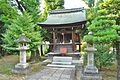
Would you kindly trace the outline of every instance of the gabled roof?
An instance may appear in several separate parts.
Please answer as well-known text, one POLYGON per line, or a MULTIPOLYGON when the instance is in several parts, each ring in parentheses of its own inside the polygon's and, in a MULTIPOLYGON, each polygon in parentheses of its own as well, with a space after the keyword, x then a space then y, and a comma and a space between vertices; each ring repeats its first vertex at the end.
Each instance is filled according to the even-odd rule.
POLYGON ((55 25, 63 25, 68 24, 81 23, 86 21, 86 14, 84 8, 74 8, 72 9, 55 10, 52 10, 48 16, 46 21, 44 22, 39 23, 38 25, 43 26, 47 26, 48 24, 48 26, 52 25, 50 26, 55 25))

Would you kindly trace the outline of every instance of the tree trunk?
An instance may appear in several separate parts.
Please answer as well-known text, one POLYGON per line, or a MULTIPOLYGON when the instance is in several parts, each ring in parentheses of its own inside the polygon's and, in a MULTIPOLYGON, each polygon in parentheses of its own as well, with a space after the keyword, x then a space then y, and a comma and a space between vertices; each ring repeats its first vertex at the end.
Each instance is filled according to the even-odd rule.
POLYGON ((3 34, 5 31, 4 23, 1 21, 0 20, 0 57, 5 55, 4 51, 2 46, 1 46, 3 43, 2 39, 3 37, 1 34, 3 34))
POLYGON ((0 55, 3 56, 5 55, 5 53, 2 47, 0 45, 0 55))
POLYGON ((37 49, 35 50, 31 50, 31 54, 30 61, 40 61, 41 59, 39 52, 39 50, 37 49))
POLYGON ((40 49, 41 47, 40 51, 42 56, 43 56, 43 46, 41 44, 40 49))
POLYGON ((31 51, 30 61, 33 61, 35 56, 35 52, 36 51, 32 50, 31 51))
POLYGON ((41 60, 40 53, 39 55, 39 50, 37 48, 36 53, 36 60, 39 61, 41 60))
POLYGON ((25 8, 24 8, 23 4, 20 3, 19 0, 16 0, 16 1, 18 5, 18 9, 22 12, 24 12, 25 8))
POLYGON ((116 42, 116 48, 117 58, 116 56, 117 62, 117 80, 120 80, 120 43, 118 42, 116 42))

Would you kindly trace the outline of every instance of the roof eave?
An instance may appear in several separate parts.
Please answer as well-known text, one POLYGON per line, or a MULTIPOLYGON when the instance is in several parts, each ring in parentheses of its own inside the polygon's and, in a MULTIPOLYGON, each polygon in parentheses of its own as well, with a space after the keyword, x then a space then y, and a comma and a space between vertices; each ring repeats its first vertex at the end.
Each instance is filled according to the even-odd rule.
POLYGON ((39 26, 43 27, 47 27, 52 26, 50 27, 55 26, 53 27, 57 26, 55 27, 59 26, 72 25, 85 24, 87 20, 83 21, 71 23, 59 24, 48 24, 42 23, 38 23, 39 26))

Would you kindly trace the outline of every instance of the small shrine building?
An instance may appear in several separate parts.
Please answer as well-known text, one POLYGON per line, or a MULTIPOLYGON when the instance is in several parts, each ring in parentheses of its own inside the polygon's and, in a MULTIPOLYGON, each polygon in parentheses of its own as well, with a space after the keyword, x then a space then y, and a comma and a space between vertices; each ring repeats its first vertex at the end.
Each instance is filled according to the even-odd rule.
POLYGON ((51 48, 50 46, 50 48, 52 52, 57 53, 73 53, 79 51, 80 51, 81 47, 80 49, 81 43, 81 34, 83 34, 86 28, 86 16, 85 9, 83 8, 72 8, 74 9, 70 9, 54 10, 50 11, 49 16, 48 14, 47 20, 38 24, 40 26, 47 29, 51 34, 52 32, 52 41, 50 43, 51 48))

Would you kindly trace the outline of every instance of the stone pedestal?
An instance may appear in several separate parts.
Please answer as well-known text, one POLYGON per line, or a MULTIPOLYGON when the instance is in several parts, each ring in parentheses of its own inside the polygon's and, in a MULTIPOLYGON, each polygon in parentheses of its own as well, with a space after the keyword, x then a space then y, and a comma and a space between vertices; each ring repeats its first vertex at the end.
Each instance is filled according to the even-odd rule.
POLYGON ((30 68, 28 63, 24 64, 19 63, 17 64, 16 64, 14 69, 12 71, 13 73, 20 74, 28 74, 30 72, 30 68))
POLYGON ((93 52, 97 50, 98 49, 96 49, 93 47, 88 47, 84 49, 88 52, 87 60, 88 58, 87 63, 87 65, 84 70, 82 79, 85 80, 102 80, 102 78, 100 74, 98 73, 98 69, 97 68, 94 64, 94 53, 93 52))
POLYGON ((29 68, 29 64, 27 63, 26 62, 26 50, 29 49, 25 46, 17 48, 17 50, 20 50, 20 63, 16 64, 14 69, 12 70, 14 73, 18 73, 25 74, 27 73, 29 68))
POLYGON ((26 62, 26 51, 28 48, 27 47, 23 47, 23 50, 22 48, 18 49, 21 50, 20 53, 20 63, 19 63, 14 67, 27 68, 29 64, 27 63, 26 62))

